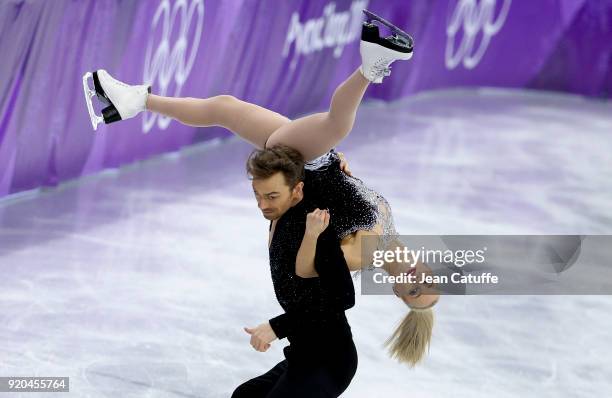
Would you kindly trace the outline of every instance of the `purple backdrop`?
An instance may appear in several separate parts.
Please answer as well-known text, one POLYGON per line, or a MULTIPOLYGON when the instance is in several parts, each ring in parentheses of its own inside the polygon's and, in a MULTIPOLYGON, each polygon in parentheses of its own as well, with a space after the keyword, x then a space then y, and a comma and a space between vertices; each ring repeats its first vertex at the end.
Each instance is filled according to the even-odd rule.
POLYGON ((154 94, 203 97, 228 93, 292 117, 327 108, 333 89, 360 64, 358 45, 363 8, 368 8, 411 32, 415 39, 415 55, 409 63, 394 63, 392 76, 381 85, 372 85, 365 96, 389 100, 425 90, 458 86, 483 86, 524 87, 563 91, 608 98, 612 89, 612 0, 542 0, 535 2, 504 0, 288 1, 234 0, 68 1, 1 1, 0 5, 0 196, 88 174, 229 133, 221 128, 192 128, 149 113, 124 122, 92 130, 84 100, 81 77, 85 72, 103 68, 127 83, 152 82, 154 94))

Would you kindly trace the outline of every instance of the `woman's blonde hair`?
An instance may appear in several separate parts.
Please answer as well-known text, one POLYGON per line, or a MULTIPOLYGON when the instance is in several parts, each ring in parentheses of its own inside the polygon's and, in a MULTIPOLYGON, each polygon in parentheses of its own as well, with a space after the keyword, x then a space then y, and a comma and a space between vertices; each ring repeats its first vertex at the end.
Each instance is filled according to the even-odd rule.
POLYGON ((386 340, 385 345, 389 350, 389 355, 393 358, 403 363, 406 363, 413 367, 424 357, 426 351, 428 351, 432 334, 434 319, 432 307, 437 301, 437 300, 426 308, 412 308, 399 325, 391 336, 386 340))

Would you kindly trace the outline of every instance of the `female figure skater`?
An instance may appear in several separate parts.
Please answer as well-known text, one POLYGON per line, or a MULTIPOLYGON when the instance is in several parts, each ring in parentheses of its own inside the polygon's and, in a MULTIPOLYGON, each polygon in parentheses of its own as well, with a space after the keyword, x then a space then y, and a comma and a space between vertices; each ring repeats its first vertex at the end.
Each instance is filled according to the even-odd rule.
MULTIPOLYGON (((280 225, 291 226, 285 215, 308 215, 302 222, 302 236, 317 236, 315 253, 308 249, 300 258, 311 259, 300 263, 301 281, 307 285, 310 278, 329 287, 323 291, 327 298, 318 302, 335 303, 333 315, 343 317, 339 310, 352 306, 350 289, 346 283, 346 275, 336 269, 316 265, 338 260, 336 246, 340 246, 343 261, 353 270, 361 268, 361 237, 368 235, 379 237, 377 247, 389 248, 396 244, 390 209, 384 198, 368 188, 359 180, 339 170, 340 158, 331 149, 347 136, 352 128, 358 107, 369 83, 381 83, 384 76, 390 76, 390 64, 397 60, 409 60, 413 50, 395 36, 380 38, 377 25, 365 22, 363 26, 360 47, 362 65, 334 91, 329 111, 306 116, 293 121, 277 113, 228 95, 222 95, 205 99, 161 97, 151 94, 149 85, 131 86, 116 80, 102 69, 93 74, 97 97, 109 106, 102 112, 107 123, 132 117, 145 109, 171 117, 187 125, 200 126, 223 126, 255 145, 260 150, 248 160, 250 165, 257 156, 265 157, 273 154, 298 167, 307 160, 312 162, 305 168, 316 171, 307 185, 312 197, 318 198, 319 203, 328 203, 329 213, 320 211, 321 205, 312 211, 300 203, 304 196, 304 182, 298 179, 291 181, 281 174, 281 179, 253 178, 253 185, 257 195, 256 182, 266 183, 259 187, 262 194, 258 201, 266 218, 274 221, 271 225, 271 263, 276 223, 282 220, 280 225), (281 211, 265 204, 274 202, 275 197, 265 190, 267 183, 286 184, 289 200, 281 211), (338 282, 343 288, 339 295, 330 294, 332 281, 338 282), (332 232, 327 230, 330 220, 337 225, 332 232), (334 186, 334 196, 330 194, 329 186, 334 186), (324 260, 314 261, 315 256, 322 256, 324 260), (319 173, 326 169, 332 173, 319 173), (332 277, 323 275, 331 271, 332 277)), ((437 295, 424 294, 427 287, 406 284, 394 286, 394 292, 412 309, 387 342, 393 357, 413 365, 421 359, 429 343, 433 322, 432 307, 437 301, 437 295)), ((265 328, 249 329, 256 349, 265 351, 273 339, 289 335, 297 329, 308 330, 316 323, 319 329, 324 324, 337 321, 314 316, 305 309, 298 318, 286 313, 268 323, 274 333, 265 328)), ((356 367, 356 355, 352 358, 349 345, 344 352, 348 366, 344 373, 333 375, 321 373, 314 378, 320 380, 331 377, 332 388, 313 396, 338 396, 346 387, 352 378, 356 367)), ((286 396, 269 394, 270 378, 277 382, 288 375, 280 364, 265 375, 253 380, 256 385, 268 384, 261 396, 286 396)), ((392 264, 385 270, 395 275, 408 271, 392 264)), ((417 272, 429 272, 424 264, 417 264, 417 272)), ((303 388, 312 384, 312 379, 301 379, 303 388)), ((252 396, 243 389, 237 396, 252 396)), ((293 256, 298 277, 298 261, 293 256)), ((299 356, 301 360, 307 356, 303 351, 299 356)))
MULTIPOLYGON (((357 355, 349 325, 343 312, 354 305, 354 289, 349 270, 362 269, 361 248, 363 235, 374 235, 365 244, 375 243, 365 250, 392 250, 402 244, 396 239, 389 206, 384 198, 365 186, 360 180, 348 175, 348 166, 334 150, 305 165, 301 153, 287 146, 278 144, 272 147, 253 151, 247 162, 247 172, 252 177, 255 196, 264 217, 270 220, 270 265, 276 297, 286 312, 254 328, 244 328, 251 336, 251 344, 258 351, 266 351, 274 339, 287 337, 291 344, 283 349, 286 358, 264 374, 240 385, 231 397, 337 397, 347 388, 357 369, 357 355)), ((409 285, 394 285, 394 292, 414 308, 387 343, 393 356, 412 365, 421 359, 429 342, 432 326, 431 308, 437 300, 437 294, 431 295, 431 287, 416 283, 409 285)), ((407 265, 391 263, 383 266, 387 272, 394 275, 409 271, 407 265)), ((420 274, 430 271, 421 263, 416 266, 417 280, 421 280, 420 274)))

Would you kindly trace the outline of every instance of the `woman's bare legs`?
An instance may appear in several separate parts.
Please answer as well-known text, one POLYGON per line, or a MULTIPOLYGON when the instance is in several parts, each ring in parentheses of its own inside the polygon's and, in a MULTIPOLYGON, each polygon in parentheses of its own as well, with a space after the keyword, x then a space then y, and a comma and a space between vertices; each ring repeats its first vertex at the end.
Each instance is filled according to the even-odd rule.
POLYGON ((337 87, 333 95, 329 111, 309 115, 292 121, 283 115, 257 105, 243 101, 229 95, 221 95, 204 99, 163 97, 151 94, 147 98, 146 106, 148 110, 174 118, 184 124, 195 126, 223 126, 259 148, 268 147, 278 144, 285 144, 301 152, 306 160, 311 160, 325 153, 335 146, 349 133, 353 126, 357 109, 370 82, 357 69, 350 77, 337 87))
POLYGON ((230 95, 221 95, 203 99, 189 97, 185 98, 165 97, 150 94, 147 99, 146 108, 151 111, 165 115, 177 120, 186 125, 203 127, 214 126, 220 126, 228 129, 251 143, 258 148, 263 148, 269 136, 280 127, 291 122, 290 119, 278 113, 254 104, 240 100, 230 95))
POLYGON ((351 130, 355 120, 357 109, 370 82, 361 73, 358 68, 350 77, 337 87, 332 97, 330 108, 328 112, 317 113, 296 119, 281 127, 270 136, 266 145, 268 147, 278 144, 284 144, 300 151, 306 160, 311 160, 327 152, 345 138, 351 130))

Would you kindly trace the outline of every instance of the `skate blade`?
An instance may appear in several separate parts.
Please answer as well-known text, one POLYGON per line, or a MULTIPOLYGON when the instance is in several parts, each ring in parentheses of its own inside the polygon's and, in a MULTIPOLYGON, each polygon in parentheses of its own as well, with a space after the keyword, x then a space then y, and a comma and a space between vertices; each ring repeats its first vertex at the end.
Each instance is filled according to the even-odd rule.
POLYGON ((386 26, 395 34, 398 41, 400 41, 409 48, 412 49, 414 42, 413 38, 407 33, 383 18, 369 11, 364 9, 363 11, 366 16, 367 23, 371 23, 372 21, 376 21, 386 26))
POLYGON ((398 34, 392 34, 394 35, 385 38, 385 39, 398 46, 406 48, 409 52, 410 53, 412 53, 413 49, 411 44, 408 40, 401 36, 396 35, 398 34))
POLYGON ((95 90, 91 89, 88 84, 88 79, 91 78, 93 79, 93 76, 91 72, 87 72, 83 77, 83 85, 85 97, 86 102, 91 121, 92 125, 94 131, 96 131, 99 124, 103 122, 103 118, 95 114, 92 103, 91 99, 97 95, 95 90))

